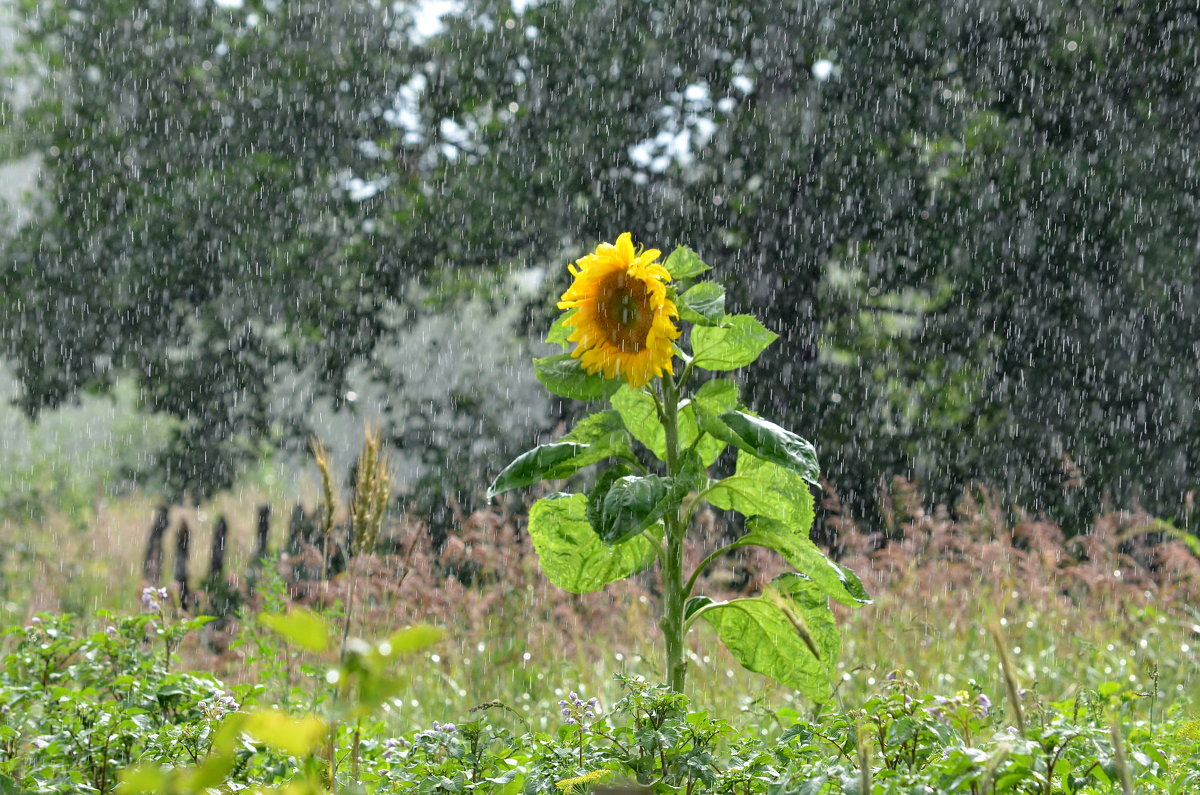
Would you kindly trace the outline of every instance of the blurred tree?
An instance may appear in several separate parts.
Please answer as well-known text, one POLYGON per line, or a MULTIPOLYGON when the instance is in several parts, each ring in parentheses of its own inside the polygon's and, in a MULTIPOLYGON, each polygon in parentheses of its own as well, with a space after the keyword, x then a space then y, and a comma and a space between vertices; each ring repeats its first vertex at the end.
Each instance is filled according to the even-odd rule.
POLYGON ((733 305, 759 314, 784 337, 746 386, 778 419, 817 436, 828 476, 861 511, 888 474, 917 476, 933 498, 953 500, 965 485, 977 480, 1034 509, 1093 508, 1105 494, 1173 515, 1196 485, 1200 451, 1194 377, 1200 360, 1197 165, 1200 40, 1195 3, 1128 4, 1099 10, 1087 2, 919 2, 870 0, 842 3, 604 0, 533 3, 519 13, 503 0, 469 0, 432 45, 422 106, 425 129, 440 131, 447 179, 427 210, 463 232, 444 242, 455 262, 566 261, 624 229, 660 248, 686 243, 743 278, 733 305))
POLYGON ((24 389, 19 402, 33 415, 88 390, 107 390, 119 372, 138 373, 145 407, 181 420, 164 468, 170 496, 199 498, 228 485, 241 464, 287 430, 272 424, 268 405, 278 367, 310 368, 326 392, 340 396, 348 366, 368 354, 380 333, 381 313, 412 265, 401 252, 371 249, 368 206, 357 199, 385 185, 401 194, 412 184, 389 104, 408 75, 411 20, 402 8, 365 1, 335 4, 248 2, 239 4, 113 1, 104 3, 24 2, 20 45, 27 59, 40 68, 37 100, 21 118, 45 158, 35 220, 7 242, 0 266, 0 314, 5 352, 14 358, 24 389))
POLYGON ((827 475, 857 511, 869 507, 882 476, 916 476, 933 498, 949 500, 977 480, 1034 509, 1093 508, 1104 495, 1176 514, 1197 482, 1200 449, 1195 374, 1200 363, 1200 206, 1194 141, 1200 140, 1198 10, 1184 0, 1097 8, 1089 2, 857 0, 836 4, 718 0, 542 0, 514 10, 508 0, 464 0, 439 34, 415 44, 405 14, 364 1, 327 6, 104 3, 100 9, 49 2, 28 20, 29 40, 55 78, 37 109, 49 176, 44 211, 0 263, 7 348, 20 364, 30 411, 108 382, 120 368, 142 373, 149 407, 184 417, 178 483, 216 466, 211 439, 245 456, 270 432, 262 389, 277 363, 311 363, 334 395, 349 363, 369 357, 384 331, 385 304, 419 270, 428 280, 505 263, 551 267, 551 294, 566 281, 562 264, 623 230, 664 249, 684 242, 739 279, 731 307, 759 314, 784 337, 746 383, 753 405, 818 440, 827 475))

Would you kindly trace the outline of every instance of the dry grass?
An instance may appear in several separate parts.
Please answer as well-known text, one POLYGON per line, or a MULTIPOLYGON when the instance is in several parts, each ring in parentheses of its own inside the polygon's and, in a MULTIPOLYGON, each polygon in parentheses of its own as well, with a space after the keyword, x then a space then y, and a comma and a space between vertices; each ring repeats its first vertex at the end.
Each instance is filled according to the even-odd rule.
MULTIPOLYGON (((1112 511, 1096 516, 1089 534, 1068 540, 1055 523, 1016 511, 977 489, 952 509, 926 507, 912 485, 896 481, 890 511, 876 528, 843 515, 831 492, 825 506, 837 536, 836 556, 860 574, 877 603, 858 611, 844 610, 843 697, 854 699, 891 668, 901 668, 936 691, 972 677, 1001 688, 986 625, 992 619, 1003 625, 1023 682, 1051 699, 1105 678, 1128 679, 1132 686, 1198 699, 1197 669, 1200 626, 1200 562, 1184 543, 1158 531, 1152 516, 1134 511, 1112 511)), ((357 618, 368 635, 412 622, 429 621, 448 627, 451 638, 436 667, 435 697, 470 704, 492 694, 533 693, 543 677, 603 682, 618 668, 657 672, 656 578, 647 573, 594 594, 575 596, 551 586, 539 572, 522 516, 491 509, 455 516, 454 531, 440 548, 420 517, 402 516, 385 523, 378 543, 384 554, 361 556, 357 618)), ((0 543, 5 548, 3 605, 10 623, 40 611, 136 610, 145 540, 154 505, 135 497, 99 506, 86 530, 54 516, 36 528, 11 522, 0 525, 0 543)), ((253 542, 255 493, 218 500, 203 511, 175 511, 173 522, 185 517, 193 529, 192 584, 198 586, 207 563, 210 527, 221 513, 230 518, 229 586, 245 593, 253 542)), ((793 697, 737 670, 707 630, 691 632, 693 685, 700 693, 717 686, 787 702, 793 697)), ((297 556, 280 558, 276 567, 292 599, 332 610, 346 599, 349 579, 344 573, 329 581, 304 578, 319 569, 320 552, 310 546, 297 556)), ((716 567, 699 588, 718 598, 752 593, 784 566, 768 551, 746 551, 716 567)), ((191 663, 245 682, 263 673, 245 648, 227 648, 238 624, 231 622, 223 632, 187 650, 191 663)), ((687 555, 694 566, 722 534, 719 517, 703 512, 687 555)), ((287 510, 274 511, 272 549, 281 548, 287 510)), ((262 604, 263 594, 245 596, 250 614, 262 604)), ((166 542, 169 572, 174 541, 166 542)))

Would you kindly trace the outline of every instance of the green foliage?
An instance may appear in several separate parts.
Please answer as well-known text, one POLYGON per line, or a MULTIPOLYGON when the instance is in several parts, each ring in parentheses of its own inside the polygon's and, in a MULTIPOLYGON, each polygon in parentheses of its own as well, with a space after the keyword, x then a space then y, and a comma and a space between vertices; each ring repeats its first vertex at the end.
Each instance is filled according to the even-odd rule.
POLYGON ((684 245, 679 245, 666 259, 663 264, 673 279, 677 281, 692 278, 710 270, 709 266, 702 261, 695 251, 684 245))
POLYGON ((740 450, 734 474, 711 485, 704 496, 716 507, 739 512, 745 516, 764 516, 780 522, 792 532, 803 535, 807 533, 812 524, 814 515, 813 499, 807 484, 802 477, 787 469, 756 457, 740 450))
POLYGON ((70 3, 24 1, 16 42, 33 73, 34 100, 21 114, 30 145, 41 157, 42 177, 30 222, 1 240, 5 296, 0 302, 0 341, 23 383, 20 404, 30 415, 112 387, 120 374, 135 374, 143 409, 175 420, 170 447, 159 463, 169 498, 203 497, 229 485, 244 465, 263 456, 266 444, 308 435, 300 423, 274 424, 270 406, 278 369, 312 372, 323 394, 342 395, 349 366, 369 353, 383 332, 384 296, 398 295, 412 271, 367 242, 364 224, 375 212, 369 203, 352 200, 347 183, 388 183, 398 201, 408 187, 389 163, 402 136, 385 118, 385 101, 408 79, 409 17, 368 2, 346 2, 330 13, 307 6, 249 3, 235 8, 204 4, 112 2, 80 14, 70 3))
MULTIPOLYGON (((486 792, 495 795, 560 795, 579 780, 641 788, 650 793, 690 792, 700 795, 856 792, 865 779, 872 795, 991 792, 1102 795, 1120 791, 1119 779, 1127 774, 1145 795, 1183 795, 1200 784, 1196 719, 1180 704, 1149 721, 1137 713, 1147 700, 1121 681, 1078 682, 1075 697, 1049 702, 1032 695, 1026 732, 1014 729, 1009 705, 974 679, 949 692, 926 692, 897 672, 888 673, 874 690, 841 710, 802 715, 792 708, 755 706, 754 719, 740 731, 719 715, 697 710, 685 696, 637 677, 617 676, 622 691, 608 704, 572 693, 559 701, 563 713, 543 722, 543 731, 515 722, 509 707, 496 701, 424 728, 403 716, 399 722, 376 719, 404 688, 396 669, 397 656, 428 649, 442 634, 432 627, 411 627, 376 643, 359 642, 330 674, 314 670, 311 688, 334 678, 343 698, 314 697, 305 711, 283 710, 263 698, 271 683, 239 689, 235 695, 213 677, 169 671, 147 635, 160 619, 149 614, 130 618, 98 616, 109 629, 87 634, 71 617, 43 615, 26 627, 8 629, 0 670, 0 793, 200 793, 207 790, 275 792, 486 792), (329 768, 329 748, 340 758, 336 769, 329 768)), ((710 620, 747 641, 764 632, 757 644, 805 641, 795 632, 767 632, 783 616, 787 622, 828 608, 809 581, 787 574, 767 596, 705 608, 710 620)), ((821 621, 818 617, 807 629, 813 643, 822 641, 821 621)))
POLYGON ((534 359, 535 376, 550 391, 560 396, 582 401, 600 400, 611 394, 616 388, 614 384, 597 375, 585 373, 578 359, 566 354, 534 359))
POLYGON ((747 532, 731 544, 732 548, 747 546, 759 546, 776 551, 796 569, 806 574, 827 595, 848 606, 869 604, 871 600, 858 577, 850 570, 829 559, 806 534, 795 532, 793 527, 766 517, 758 516, 747 522, 747 532))
POLYGON ((644 535, 637 535, 619 544, 609 545, 600 538, 587 519, 587 496, 580 494, 557 494, 538 501, 530 511, 529 532, 541 566, 547 577, 557 586, 573 593, 585 593, 597 590, 645 568, 653 561, 657 551, 656 544, 644 535))
POLYGON ((713 282, 701 282, 686 290, 679 298, 680 319, 702 325, 718 325, 725 320, 725 288, 713 282))
POLYGON ((499 473, 487 491, 489 499, 508 490, 530 485, 544 479, 566 477, 572 474, 580 468, 596 461, 582 461, 589 450, 589 446, 570 442, 563 442, 539 446, 521 455, 499 473))
POLYGON ((811 443, 795 434, 768 421, 741 411, 727 411, 715 416, 703 410, 699 416, 704 430, 720 440, 731 444, 743 451, 765 461, 773 463, 798 474, 810 484, 818 485, 819 471, 815 449, 811 443))
MULTIPOLYGON (((236 462, 289 435, 293 424, 269 421, 265 383, 280 366, 312 366, 325 396, 340 395, 349 363, 371 358, 414 269, 443 287, 479 281, 462 270, 554 265, 572 257, 560 241, 594 240, 618 227, 691 246, 738 269, 725 303, 734 314, 751 308, 788 343, 765 350, 747 382, 745 400, 786 427, 801 418, 816 429, 826 476, 861 516, 881 476, 918 475, 935 501, 951 501, 968 482, 1002 485, 1022 504, 1073 512, 1109 493, 1183 522, 1200 455, 1188 374, 1196 370, 1200 316, 1191 243, 1200 214, 1194 164, 1196 13, 1184 0, 1103 8, 1078 0, 974 9, 951 0, 748 6, 732 0, 513 4, 504 0, 460 2, 437 35, 414 40, 407 4, 343 3, 333 15, 302 5, 111 2, 82 14, 70 2, 23 0, 13 69, 35 77, 35 103, 0 98, 10 152, 40 154, 44 177, 29 223, 4 248, 3 348, 18 362, 27 409, 53 406, 129 373, 140 379, 145 407, 181 420, 169 460, 173 482, 228 482, 236 462), (378 192, 362 201, 345 188, 353 179, 378 192)), ((678 285, 688 322, 711 323, 719 313, 699 288, 678 285)), ((665 260, 678 280, 696 278, 707 267, 683 245, 665 260)))
POLYGON ((724 371, 739 369, 754 362, 759 356, 779 336, 764 327, 756 318, 748 315, 725 316, 720 326, 709 326, 701 325, 694 328, 692 333, 693 365, 707 370, 724 371))
POLYGON ((306 608, 294 607, 287 614, 259 613, 258 622, 282 636, 290 643, 304 650, 320 653, 330 648, 333 642, 333 629, 321 616, 306 608))
POLYGON ((795 689, 818 704, 830 700, 834 666, 839 654, 839 637, 835 621, 828 604, 828 593, 812 581, 795 574, 785 574, 767 588, 762 596, 708 604, 695 611, 689 618, 691 622, 702 617, 711 625, 725 646, 742 665, 795 689))

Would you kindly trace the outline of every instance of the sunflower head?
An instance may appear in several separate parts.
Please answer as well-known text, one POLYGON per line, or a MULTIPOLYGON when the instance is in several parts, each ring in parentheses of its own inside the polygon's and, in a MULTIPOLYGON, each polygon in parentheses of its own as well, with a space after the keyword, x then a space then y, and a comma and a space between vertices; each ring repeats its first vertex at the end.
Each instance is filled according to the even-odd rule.
POLYGON ((629 232, 619 236, 615 244, 601 243, 594 252, 583 257, 569 268, 575 280, 558 302, 558 308, 576 310, 564 323, 574 329, 567 340, 578 343, 572 353, 588 373, 600 373, 608 379, 622 378, 632 387, 642 387, 654 377, 672 373, 673 341, 681 334, 671 320, 679 318, 677 307, 667 296, 666 283, 672 279, 666 268, 656 262, 661 253, 658 249, 635 250, 629 232))

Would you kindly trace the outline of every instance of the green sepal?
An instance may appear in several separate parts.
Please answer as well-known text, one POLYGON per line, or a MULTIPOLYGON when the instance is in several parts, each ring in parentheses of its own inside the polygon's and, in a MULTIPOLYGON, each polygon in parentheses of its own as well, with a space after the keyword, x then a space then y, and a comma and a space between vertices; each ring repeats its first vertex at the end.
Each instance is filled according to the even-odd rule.
POLYGON ((574 326, 568 326, 567 321, 578 312, 578 308, 572 308, 562 313, 554 322, 547 333, 546 342, 550 344, 556 344, 565 349, 570 346, 569 336, 574 332, 574 326))
POLYGON ((708 621, 729 651, 744 667, 765 675, 797 690, 816 703, 823 703, 831 697, 833 670, 840 652, 840 639, 827 597, 816 584, 799 574, 787 573, 774 580, 759 597, 711 603, 693 611, 692 620, 701 617, 708 621))
POLYGON ((776 464, 764 460, 744 451, 739 451, 734 475, 712 484, 705 493, 706 500, 719 508, 737 511, 748 517, 765 516, 778 521, 799 535, 808 535, 814 516, 814 501, 808 485, 801 476, 776 464))
POLYGON ((710 269, 693 250, 686 246, 681 245, 670 254, 663 265, 674 280, 688 279, 705 272, 710 269))
POLYGON ((697 417, 700 427, 709 434, 735 446, 741 450, 794 472, 813 485, 819 485, 819 466, 815 449, 811 443, 794 433, 771 422, 738 410, 725 411, 717 415, 703 406, 697 417))
POLYGON ((765 348, 779 337, 767 329, 755 318, 749 315, 725 316, 720 326, 698 326, 693 329, 691 338, 693 361, 693 366, 716 371, 734 370, 749 364, 756 360, 765 348))
POLYGON ((850 570, 841 566, 829 559, 806 534, 794 532, 791 528, 775 520, 764 517, 755 517, 747 523, 748 532, 731 544, 730 548, 757 546, 776 551, 793 567, 809 578, 826 594, 841 603, 850 607, 859 607, 872 601, 858 577, 850 570))
POLYGON ((694 285, 679 296, 678 307, 681 319, 698 325, 713 326, 721 326, 725 318, 725 288, 713 282, 701 282, 694 285))
POLYGON ((599 505, 599 523, 593 527, 605 543, 612 545, 621 543, 642 533, 658 522, 673 509, 677 510, 682 499, 690 490, 688 480, 652 476, 625 476, 611 482, 599 505))
POLYGON ((599 400, 606 399, 620 388, 622 382, 617 379, 606 379, 598 374, 589 374, 584 371, 579 360, 567 353, 534 359, 535 376, 549 391, 560 396, 583 401, 599 400))
POLYGON ((556 442, 550 444, 540 445, 520 455, 500 472, 487 490, 487 500, 511 489, 527 486, 545 479, 569 477, 581 468, 598 460, 587 455, 591 446, 572 442, 556 442))
POLYGON ((550 581, 560 588, 577 594, 595 591, 645 568, 653 562, 658 552, 658 546, 645 535, 636 536, 623 543, 610 546, 605 545, 586 520, 586 497, 582 494, 563 494, 559 493, 538 501, 530 511, 528 530, 542 570, 550 581))

